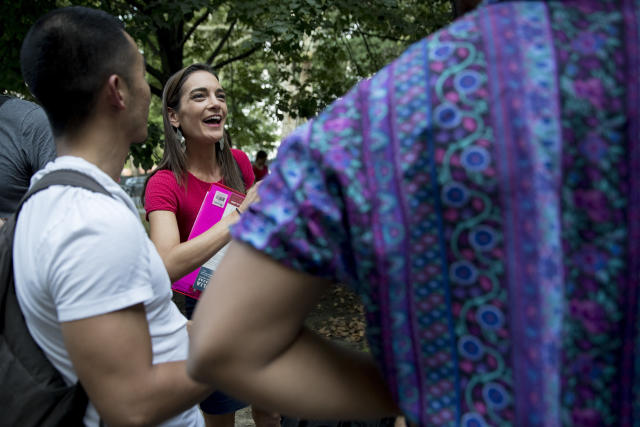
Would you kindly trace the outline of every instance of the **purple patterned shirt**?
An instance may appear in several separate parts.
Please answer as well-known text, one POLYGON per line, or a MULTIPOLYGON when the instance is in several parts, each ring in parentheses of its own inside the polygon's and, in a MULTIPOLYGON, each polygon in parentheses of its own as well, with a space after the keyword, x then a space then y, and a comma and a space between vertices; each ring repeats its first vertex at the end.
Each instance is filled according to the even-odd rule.
POLYGON ((483 426, 630 425, 639 423, 638 286, 640 282, 640 147, 639 142, 640 71, 639 0, 515 1, 483 6, 408 49, 400 58, 355 88, 286 139, 260 191, 261 200, 233 230, 233 237, 249 244, 287 266, 347 284, 361 296, 367 311, 367 339, 393 393, 410 420, 423 426, 483 426))

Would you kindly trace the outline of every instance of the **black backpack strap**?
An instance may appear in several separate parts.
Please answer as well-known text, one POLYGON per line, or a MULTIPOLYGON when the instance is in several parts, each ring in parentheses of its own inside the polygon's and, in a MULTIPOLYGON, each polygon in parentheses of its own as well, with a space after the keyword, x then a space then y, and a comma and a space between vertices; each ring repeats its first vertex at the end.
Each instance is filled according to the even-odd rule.
MULTIPOLYGON (((48 173, 44 176, 23 196, 18 205, 14 214, 8 218, 4 226, 14 228, 20 211, 24 203, 33 195, 42 190, 54 185, 64 185, 78 187, 106 195, 112 197, 110 193, 92 177, 84 173, 70 169, 60 169, 48 173)), ((11 237, 11 244, 13 239, 11 237)))
MULTIPOLYGON (((78 171, 65 169, 50 172, 43 176, 22 198, 15 213, 10 216, 6 224, 0 228, 0 328, 3 335, 0 348, 3 357, 1 369, 13 386, 19 388, 20 398, 30 401, 22 405, 16 405, 14 413, 3 415, 0 425, 53 425, 76 426, 83 425, 82 421, 86 411, 88 398, 80 382, 70 387, 66 385, 61 375, 49 361, 40 348, 30 335, 19 306, 13 280, 12 253, 16 220, 23 205, 30 196, 53 185, 65 185, 83 188, 110 196, 109 192, 92 177, 78 171), (15 422, 6 422, 5 418, 10 415, 15 422), (36 405, 37 410, 29 409, 29 404, 36 405), (6 372, 14 372, 13 377, 6 372)), ((0 389, 3 404, 10 400, 12 391, 0 389)))
POLYGON ((21 204, 32 195, 52 185, 64 185, 84 188, 96 192, 111 196, 111 194, 100 184, 92 177, 84 173, 75 170, 67 169, 61 169, 50 172, 44 176, 26 193, 20 203, 21 204))

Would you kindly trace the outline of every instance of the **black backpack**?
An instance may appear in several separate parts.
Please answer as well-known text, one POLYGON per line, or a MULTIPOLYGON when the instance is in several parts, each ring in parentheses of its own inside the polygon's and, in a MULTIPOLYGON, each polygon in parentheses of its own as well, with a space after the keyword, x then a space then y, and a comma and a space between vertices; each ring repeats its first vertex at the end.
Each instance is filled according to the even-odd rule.
POLYGON ((66 185, 84 188, 111 196, 109 192, 91 177, 73 170, 58 170, 49 173, 36 183, 22 199, 16 211, 0 229, 0 390, 0 426, 14 427, 33 426, 82 426, 88 402, 87 396, 80 383, 70 386, 66 385, 61 374, 56 370, 30 335, 17 300, 14 283, 12 255, 16 219, 24 202, 32 195, 52 185, 66 185))

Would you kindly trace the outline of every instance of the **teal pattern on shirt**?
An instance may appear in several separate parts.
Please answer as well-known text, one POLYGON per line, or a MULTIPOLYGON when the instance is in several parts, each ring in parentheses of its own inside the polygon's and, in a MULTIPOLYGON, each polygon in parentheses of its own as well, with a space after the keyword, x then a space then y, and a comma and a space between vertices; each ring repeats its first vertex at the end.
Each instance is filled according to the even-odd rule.
POLYGON ((270 174, 260 189, 261 200, 232 231, 233 235, 288 266, 346 284, 361 296, 366 308, 368 342, 393 393, 410 420, 424 426, 639 425, 638 394, 640 355, 637 287, 640 282, 640 196, 638 0, 604 1, 505 2, 484 6, 409 48, 401 57, 358 86, 284 140, 270 174))

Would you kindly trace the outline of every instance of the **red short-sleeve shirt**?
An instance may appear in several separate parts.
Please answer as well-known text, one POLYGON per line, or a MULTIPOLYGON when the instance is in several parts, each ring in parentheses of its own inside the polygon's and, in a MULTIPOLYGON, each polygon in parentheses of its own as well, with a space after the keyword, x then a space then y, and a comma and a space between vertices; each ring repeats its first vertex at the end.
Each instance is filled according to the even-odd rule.
MULTIPOLYGON (((186 241, 197 215, 203 200, 212 183, 200 180, 193 175, 187 172, 183 180, 183 186, 179 185, 172 171, 168 170, 160 170, 149 179, 145 193, 145 207, 147 220, 150 212, 158 210, 164 210, 173 212, 177 219, 181 242, 186 241)), ((231 148, 232 152, 242 174, 246 189, 253 185, 255 179, 251 163, 248 157, 243 151, 231 148)), ((223 180, 216 182, 224 184, 223 180)))
POLYGON ((259 181, 265 177, 269 172, 269 170, 268 165, 265 164, 262 169, 258 168, 256 165, 252 165, 253 171, 255 178, 256 181, 259 181))

